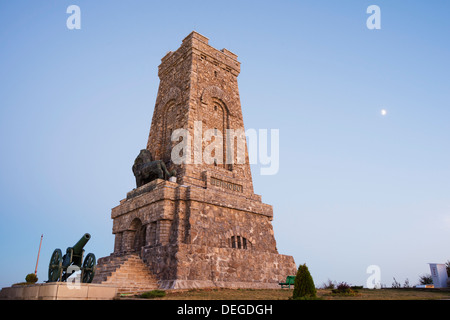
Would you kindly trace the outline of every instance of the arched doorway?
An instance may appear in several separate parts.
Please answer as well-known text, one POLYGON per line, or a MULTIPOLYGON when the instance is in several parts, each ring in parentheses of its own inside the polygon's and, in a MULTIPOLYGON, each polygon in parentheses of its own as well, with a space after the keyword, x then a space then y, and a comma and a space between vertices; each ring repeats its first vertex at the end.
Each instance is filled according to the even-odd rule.
POLYGON ((146 225, 143 225, 141 220, 139 218, 135 218, 130 225, 130 231, 131 231, 133 235, 131 238, 131 250, 140 254, 141 252, 141 248, 146 245, 146 225))

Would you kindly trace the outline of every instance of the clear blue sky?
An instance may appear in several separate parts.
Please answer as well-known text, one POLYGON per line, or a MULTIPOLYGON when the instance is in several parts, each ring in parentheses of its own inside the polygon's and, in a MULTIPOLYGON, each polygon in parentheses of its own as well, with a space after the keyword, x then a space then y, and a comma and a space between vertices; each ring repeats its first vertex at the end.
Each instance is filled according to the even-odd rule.
POLYGON ((381 267, 381 283, 391 287, 393 281, 417 283, 420 274, 429 273, 428 262, 444 262, 450 259, 448 248, 450 237, 450 25, 448 1, 361 1, 169 1, 65 1, 0 1, 0 287, 23 281, 26 274, 34 272, 40 236, 44 235, 38 272, 39 282, 47 280, 48 261, 55 247, 64 250, 88 231, 93 236, 85 249, 100 258, 113 252, 111 209, 136 185, 131 167, 135 157, 146 144, 158 87, 157 67, 167 51, 176 50, 185 36, 195 30, 209 38, 211 45, 219 49, 226 48, 237 54, 242 65, 239 81, 241 100, 246 128, 280 129, 280 171, 274 176, 260 176, 258 165, 253 166, 255 192, 274 207, 274 228, 279 252, 294 256, 297 264, 304 263, 308 265, 317 286, 330 279, 365 286, 369 264, 381 267), (381 7, 381 31, 366 28, 367 7, 373 3, 381 7), (67 30, 67 7, 73 3, 81 7, 81 30, 67 30), (387 109, 387 116, 380 116, 380 109, 387 109))

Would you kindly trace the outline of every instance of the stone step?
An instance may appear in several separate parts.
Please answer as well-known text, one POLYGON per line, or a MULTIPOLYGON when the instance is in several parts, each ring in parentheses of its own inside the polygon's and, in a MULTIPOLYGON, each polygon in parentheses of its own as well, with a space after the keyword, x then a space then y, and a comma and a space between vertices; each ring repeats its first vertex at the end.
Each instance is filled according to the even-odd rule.
POLYGON ((150 271, 147 266, 137 254, 130 254, 123 256, 111 256, 99 259, 95 276, 92 282, 117 286, 118 292, 122 293, 129 292, 140 292, 158 289, 158 283, 156 279, 150 271))

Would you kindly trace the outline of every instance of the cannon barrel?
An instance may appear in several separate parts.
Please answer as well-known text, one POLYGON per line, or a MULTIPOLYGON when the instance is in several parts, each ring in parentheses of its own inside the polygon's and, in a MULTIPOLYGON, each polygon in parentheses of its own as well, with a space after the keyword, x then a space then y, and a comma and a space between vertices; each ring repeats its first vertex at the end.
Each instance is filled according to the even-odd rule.
POLYGON ((74 256, 75 255, 81 255, 83 249, 87 242, 90 240, 91 236, 89 233, 85 233, 79 241, 72 247, 74 256))

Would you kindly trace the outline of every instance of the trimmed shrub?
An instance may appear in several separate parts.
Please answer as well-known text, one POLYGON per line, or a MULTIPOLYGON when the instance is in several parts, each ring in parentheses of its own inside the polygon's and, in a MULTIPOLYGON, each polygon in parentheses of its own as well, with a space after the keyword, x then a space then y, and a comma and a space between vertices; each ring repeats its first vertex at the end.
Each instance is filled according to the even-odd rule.
POLYGON ((294 286, 293 295, 293 299, 307 299, 316 297, 316 290, 313 279, 310 273, 306 264, 304 264, 299 266, 296 276, 294 286))
POLYGON ((28 274, 25 278, 27 284, 33 284, 37 282, 38 281, 38 277, 33 273, 29 273, 31 274, 28 274))

